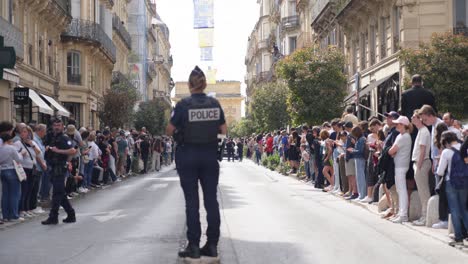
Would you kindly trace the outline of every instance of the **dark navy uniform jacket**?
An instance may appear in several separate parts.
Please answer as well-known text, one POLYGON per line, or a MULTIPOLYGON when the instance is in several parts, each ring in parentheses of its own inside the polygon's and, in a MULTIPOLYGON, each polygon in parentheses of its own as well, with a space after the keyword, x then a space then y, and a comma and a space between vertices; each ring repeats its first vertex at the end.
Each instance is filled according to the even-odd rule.
POLYGON ((218 101, 217 100, 203 93, 201 94, 193 94, 189 97, 184 99, 177 104, 174 110, 170 121, 183 136, 183 145, 212 145, 217 147, 217 136, 220 126, 226 123, 224 113, 218 101))

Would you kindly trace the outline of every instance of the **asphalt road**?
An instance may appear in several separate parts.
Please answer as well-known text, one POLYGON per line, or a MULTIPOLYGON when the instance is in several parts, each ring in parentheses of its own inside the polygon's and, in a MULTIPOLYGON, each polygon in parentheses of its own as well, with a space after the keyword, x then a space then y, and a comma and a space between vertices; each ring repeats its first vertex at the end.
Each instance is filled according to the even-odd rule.
MULTIPOLYGON (((246 161, 241 164, 222 161, 219 202, 222 208, 222 238, 220 242, 221 264, 258 264, 373 263, 449 263, 454 264, 468 263, 468 255, 439 241, 401 225, 388 222, 360 207, 333 196, 318 191, 291 178, 277 175, 246 161)), ((111 264, 182 263, 177 257, 177 251, 185 241, 185 222, 183 197, 176 171, 166 168, 164 172, 135 177, 101 191, 92 193, 72 202, 78 214, 78 222, 74 224, 62 224, 44 227, 40 223, 42 217, 0 231, 0 264, 47 264, 62 263, 111 264)))

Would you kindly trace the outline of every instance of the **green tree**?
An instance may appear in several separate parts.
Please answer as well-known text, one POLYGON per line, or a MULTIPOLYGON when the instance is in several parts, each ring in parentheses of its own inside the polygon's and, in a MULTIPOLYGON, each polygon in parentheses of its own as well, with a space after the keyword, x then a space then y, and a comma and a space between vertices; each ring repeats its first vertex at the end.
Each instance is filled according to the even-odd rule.
POLYGON ((166 125, 168 120, 166 118, 165 113, 168 108, 165 102, 161 99, 158 98, 151 101, 146 102, 142 102, 139 106, 139 108, 136 114, 135 123, 135 128, 140 129, 145 126, 149 132, 154 135, 161 135, 164 133, 166 125))
POLYGON ((250 107, 250 111, 252 116, 252 120, 258 126, 256 127, 263 131, 272 131, 281 127, 286 127, 290 120, 289 112, 287 110, 287 101, 289 90, 285 82, 279 81, 267 83, 255 88, 250 107))
POLYGON ((111 127, 122 128, 126 126, 130 126, 133 122, 134 118, 134 109, 136 104, 140 97, 139 93, 136 88, 132 86, 130 82, 119 82, 111 86, 111 89, 107 90, 103 98, 103 104, 98 111, 98 115, 103 125, 111 127))
POLYGON ((404 49, 401 54, 401 58, 405 66, 407 71, 410 75, 419 74, 423 76, 424 83, 425 87, 432 90, 435 95, 437 107, 440 113, 448 111, 460 118, 466 117, 468 110, 468 37, 461 35, 455 35, 449 33, 445 34, 434 34, 430 43, 421 44, 419 49, 404 49))
POLYGON ((303 123, 317 124, 334 118, 341 115, 343 101, 345 96, 346 78, 343 72, 345 62, 344 55, 335 47, 331 46, 323 51, 315 47, 311 47, 298 50, 278 63, 277 70, 278 76, 286 81, 290 91, 287 102, 289 111, 294 125, 299 125, 303 123))
POLYGON ((230 137, 245 137, 250 136, 254 133, 257 132, 257 129, 254 122, 249 118, 242 118, 239 122, 235 122, 233 126, 229 126, 228 131, 230 137))

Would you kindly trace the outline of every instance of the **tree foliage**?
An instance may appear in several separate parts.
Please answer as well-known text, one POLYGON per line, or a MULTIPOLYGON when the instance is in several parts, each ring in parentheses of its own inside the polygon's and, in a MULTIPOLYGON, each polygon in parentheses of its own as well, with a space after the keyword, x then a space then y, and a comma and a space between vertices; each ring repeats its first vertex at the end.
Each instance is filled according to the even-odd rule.
POLYGON ((98 111, 98 115, 102 123, 106 126, 118 128, 122 128, 126 126, 130 126, 133 122, 134 118, 134 109, 136 104, 140 97, 139 92, 128 82, 120 82, 122 83, 113 84, 109 90, 105 93, 103 100, 103 104, 98 111))
POLYGON ((228 129, 229 136, 232 137, 238 138, 239 137, 245 137, 250 136, 254 133, 258 131, 254 122, 251 118, 243 118, 238 122, 232 124, 234 125, 230 125, 228 129))
POLYGON ((311 47, 298 50, 278 63, 277 70, 278 76, 286 81, 290 91, 287 102, 288 110, 291 114, 293 125, 298 125, 304 123, 309 123, 316 124, 340 116, 342 109, 342 105, 346 92, 346 77, 343 71, 345 63, 344 55, 335 47, 331 46, 323 51, 315 47, 311 47))
POLYGON ((448 111, 459 117, 466 117, 468 110, 468 36, 448 34, 434 34, 430 43, 421 44, 419 49, 404 49, 401 54, 401 58, 406 66, 407 70, 410 75, 419 74, 423 76, 424 83, 425 87, 430 89, 434 92, 438 109, 441 113, 448 111))
POLYGON ((262 131, 272 131, 281 127, 286 127, 290 120, 289 112, 287 110, 287 101, 289 90, 286 84, 280 80, 276 82, 272 82, 266 83, 254 89, 254 93, 252 97, 252 101, 250 105, 250 112, 252 117, 252 121, 256 124, 258 129, 262 131))
POLYGON ((152 135, 163 135, 164 131, 167 124, 167 121, 165 113, 168 108, 166 104, 162 99, 158 98, 147 102, 143 102, 139 105, 139 109, 136 114, 135 123, 135 128, 140 129, 144 126, 152 135))

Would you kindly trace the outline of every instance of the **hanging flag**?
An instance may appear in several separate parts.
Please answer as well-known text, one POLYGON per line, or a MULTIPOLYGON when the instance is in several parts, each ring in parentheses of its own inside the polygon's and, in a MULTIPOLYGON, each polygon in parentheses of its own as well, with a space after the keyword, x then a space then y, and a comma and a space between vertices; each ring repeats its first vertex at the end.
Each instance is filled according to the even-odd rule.
POLYGON ((213 28, 214 26, 214 15, 213 0, 193 0, 194 4, 194 27, 195 29, 202 28, 213 28))
POLYGON ((216 84, 216 75, 217 71, 218 70, 209 68, 207 71, 206 78, 207 76, 207 84, 216 84))
POLYGON ((214 29, 212 28, 206 28, 202 29, 198 29, 199 45, 199 47, 203 48, 206 47, 213 47, 214 45, 214 29))
POLYGON ((204 48, 200 48, 200 60, 203 61, 213 61, 213 48, 211 47, 206 47, 204 48))

